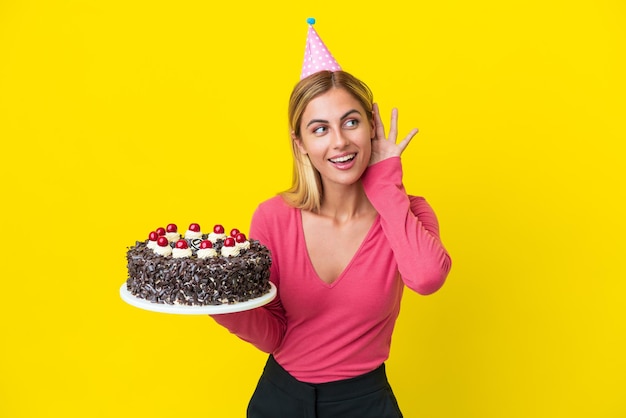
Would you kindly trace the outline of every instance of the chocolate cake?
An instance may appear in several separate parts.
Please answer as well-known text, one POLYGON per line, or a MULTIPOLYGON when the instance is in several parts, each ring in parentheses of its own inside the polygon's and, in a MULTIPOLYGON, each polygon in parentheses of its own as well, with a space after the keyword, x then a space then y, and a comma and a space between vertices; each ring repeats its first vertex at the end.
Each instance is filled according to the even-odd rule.
POLYGON ((246 240, 245 235, 234 229, 228 237, 223 232, 223 227, 216 225, 212 234, 201 234, 198 224, 192 224, 184 237, 177 236, 175 224, 169 224, 167 230, 160 228, 150 233, 147 240, 138 242, 127 250, 127 266, 128 270, 127 289, 133 296, 158 304, 169 304, 197 306, 231 304, 260 297, 270 292, 269 273, 271 258, 269 250, 257 240, 246 240))

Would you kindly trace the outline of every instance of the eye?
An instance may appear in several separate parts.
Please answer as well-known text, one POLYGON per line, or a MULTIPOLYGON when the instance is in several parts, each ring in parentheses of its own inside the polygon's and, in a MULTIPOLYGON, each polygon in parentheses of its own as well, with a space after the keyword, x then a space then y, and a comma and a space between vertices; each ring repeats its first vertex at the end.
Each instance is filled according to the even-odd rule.
POLYGON ((354 119, 349 119, 345 121, 344 126, 346 126, 348 128, 353 128, 358 126, 359 122, 358 120, 354 119))
POLYGON ((312 133, 316 135, 320 135, 326 132, 327 129, 326 126, 317 126, 319 127, 315 127, 312 131, 312 133))

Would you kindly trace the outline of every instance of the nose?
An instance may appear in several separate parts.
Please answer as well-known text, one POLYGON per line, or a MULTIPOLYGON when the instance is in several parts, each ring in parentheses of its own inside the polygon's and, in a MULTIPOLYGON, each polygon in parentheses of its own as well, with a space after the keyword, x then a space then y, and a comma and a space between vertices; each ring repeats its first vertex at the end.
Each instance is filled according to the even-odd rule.
POLYGON ((349 143, 349 139, 345 136, 341 129, 334 129, 331 134, 331 146, 336 149, 340 149, 344 147, 349 143))

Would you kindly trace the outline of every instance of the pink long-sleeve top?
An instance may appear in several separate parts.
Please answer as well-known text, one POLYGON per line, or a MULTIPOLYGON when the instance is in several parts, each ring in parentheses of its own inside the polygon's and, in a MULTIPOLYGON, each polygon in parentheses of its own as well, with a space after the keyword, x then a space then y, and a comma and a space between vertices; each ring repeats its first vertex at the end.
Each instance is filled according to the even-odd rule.
MULTIPOLYGON (((399 156, 369 166, 361 180, 367 196, 379 214, 353 258, 338 278, 329 285, 321 280, 314 270, 307 251, 300 210, 289 206, 279 195, 260 204, 252 219, 250 237, 258 240, 270 249, 272 256, 270 279, 278 289, 278 297, 268 305, 250 311, 212 316, 216 321, 244 340, 273 355, 278 363, 297 379, 305 382, 320 383, 355 377, 375 369, 388 358, 392 334, 399 311, 404 286, 424 295, 435 292, 442 286, 451 267, 451 260, 439 237, 439 228, 435 214, 424 198, 407 195, 402 184, 402 170, 399 156)), ((328 245, 333 245, 333 238, 328 236, 328 245)))

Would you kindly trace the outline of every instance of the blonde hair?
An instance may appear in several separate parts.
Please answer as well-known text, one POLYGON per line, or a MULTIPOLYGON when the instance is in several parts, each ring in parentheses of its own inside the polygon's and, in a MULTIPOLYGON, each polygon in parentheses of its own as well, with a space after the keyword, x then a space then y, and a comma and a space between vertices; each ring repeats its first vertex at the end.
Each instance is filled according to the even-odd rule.
POLYGON ((343 89, 353 96, 363 107, 369 120, 372 120, 373 94, 367 85, 349 73, 342 71, 322 71, 313 74, 301 80, 294 88, 290 97, 288 112, 290 132, 292 136, 291 143, 293 158, 293 173, 292 186, 281 194, 288 204, 294 207, 319 213, 323 191, 321 179, 319 173, 312 165, 307 155, 301 152, 294 138, 300 138, 302 116, 308 104, 315 98, 334 88, 343 89))

